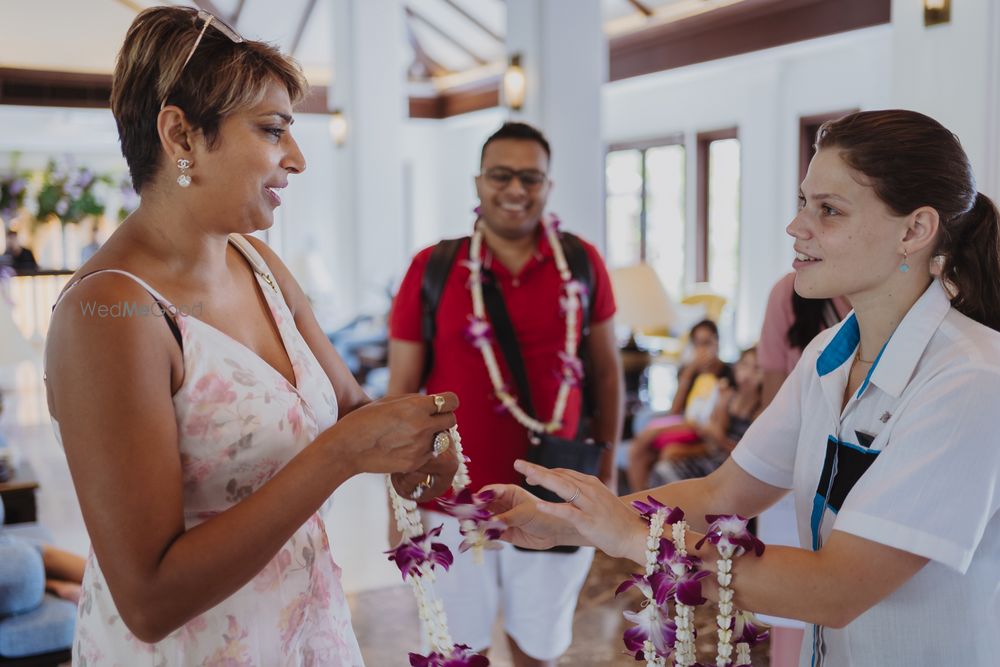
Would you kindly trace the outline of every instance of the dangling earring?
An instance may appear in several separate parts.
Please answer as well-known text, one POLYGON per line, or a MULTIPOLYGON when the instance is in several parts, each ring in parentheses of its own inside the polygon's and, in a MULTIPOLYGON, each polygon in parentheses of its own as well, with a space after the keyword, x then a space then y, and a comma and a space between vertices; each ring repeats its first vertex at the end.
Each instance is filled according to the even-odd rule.
POLYGON ((176 179, 179 186, 183 188, 188 188, 191 184, 192 180, 188 172, 189 167, 191 166, 191 162, 184 158, 179 158, 176 163, 181 172, 181 174, 176 179))
POLYGON ((908 272, 910 268, 907 262, 908 254, 906 249, 904 247, 904 258, 902 263, 899 267, 900 272, 904 273, 908 272))

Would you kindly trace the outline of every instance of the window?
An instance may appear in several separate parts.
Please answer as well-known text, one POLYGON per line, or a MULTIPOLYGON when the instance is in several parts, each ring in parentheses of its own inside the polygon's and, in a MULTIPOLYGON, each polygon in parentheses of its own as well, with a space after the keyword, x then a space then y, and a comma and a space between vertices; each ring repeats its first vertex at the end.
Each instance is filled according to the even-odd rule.
POLYGON ((611 267, 625 266, 644 261, 656 270, 669 294, 676 299, 681 296, 684 283, 684 230, 685 152, 681 136, 662 140, 613 146, 606 156, 607 203, 607 260, 611 267))
POLYGON ((837 119, 848 114, 858 111, 858 109, 853 109, 842 111, 800 117, 799 122, 800 131, 799 148, 799 181, 795 185, 794 191, 797 197, 799 186, 804 179, 810 162, 815 152, 814 146, 818 130, 824 122, 837 119))
POLYGON ((741 177, 740 162, 741 148, 736 128, 698 134, 698 198, 696 281, 710 283, 712 291, 726 297, 729 304, 735 303, 739 279, 740 253, 740 187, 741 177))

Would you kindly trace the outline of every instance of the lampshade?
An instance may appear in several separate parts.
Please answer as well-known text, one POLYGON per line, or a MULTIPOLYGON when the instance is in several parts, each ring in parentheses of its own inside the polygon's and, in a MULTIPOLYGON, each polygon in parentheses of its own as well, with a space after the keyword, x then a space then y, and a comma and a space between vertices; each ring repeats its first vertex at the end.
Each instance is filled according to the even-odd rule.
POLYGON ((611 270, 610 276, 617 306, 617 321, 627 325, 634 332, 656 332, 666 334, 671 332, 677 320, 676 310, 659 277, 649 264, 641 263, 636 265, 611 270))
POLYGON ((10 306, 0 291, 0 367, 11 365, 31 359, 35 356, 34 350, 13 321, 10 306))

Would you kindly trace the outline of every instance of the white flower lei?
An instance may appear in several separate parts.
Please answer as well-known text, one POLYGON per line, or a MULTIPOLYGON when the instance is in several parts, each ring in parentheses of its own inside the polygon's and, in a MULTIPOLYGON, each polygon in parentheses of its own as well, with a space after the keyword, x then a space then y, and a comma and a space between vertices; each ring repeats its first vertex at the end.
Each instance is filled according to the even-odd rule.
MULTIPOLYGON (((695 633, 694 628, 694 607, 682 603, 679 598, 679 594, 675 594, 675 620, 676 630, 675 653, 675 667, 688 667, 696 663, 695 633)), ((672 539, 675 548, 681 556, 687 556, 686 541, 687 522, 682 520, 672 524, 672 539)))
MULTIPOLYGON (((725 522, 736 520, 746 522, 741 517, 722 515, 705 518, 711 522, 705 539, 711 539, 719 553, 716 576, 721 591, 716 619, 718 638, 716 660, 716 667, 751 666, 750 642, 742 641, 737 644, 735 660, 733 660, 733 634, 741 623, 757 622, 755 618, 736 609, 733 604, 732 571, 733 558, 740 556, 747 550, 758 546, 757 555, 763 553, 764 545, 751 536, 750 543, 725 522)), ((689 667, 697 663, 694 622, 694 607, 680 602, 679 586, 674 597, 675 610, 674 621, 675 636, 673 657, 675 667, 689 667)), ((636 500, 632 505, 644 512, 650 523, 645 556, 645 573, 647 580, 667 565, 661 564, 659 547, 667 515, 673 510, 657 503, 651 497, 649 506, 636 500)), ((677 554, 684 558, 688 555, 686 544, 687 522, 680 518, 671 525, 672 544, 677 554)), ((652 639, 646 639, 643 644, 643 654, 647 667, 664 667, 667 659, 658 653, 652 639)), ((758 633, 750 632, 752 638, 758 633)))
MULTIPOLYGON (((418 611, 423 631, 432 651, 445 655, 452 651, 453 645, 443 604, 432 588, 435 577, 432 563, 426 562, 419 566, 419 575, 408 577, 418 605, 418 611)), ((391 475, 386 475, 385 480, 390 498, 397 527, 405 540, 423 535, 424 530, 415 501, 404 498, 397 493, 391 481, 391 475)), ((467 487, 470 481, 461 443, 461 437, 456 426, 449 430, 453 450, 460 464, 452 482, 452 489, 457 492, 467 487)))
MULTIPOLYGON (((522 426, 535 433, 554 432, 560 430, 571 388, 576 380, 572 370, 564 364, 561 382, 551 418, 546 424, 526 414, 519 405, 516 397, 506 389, 492 346, 486 338, 475 344, 481 353, 497 399, 522 426)), ((553 216, 544 216, 541 221, 544 232, 553 251, 554 259, 562 281, 562 287, 566 294, 561 300, 565 315, 564 359, 576 359, 579 340, 577 332, 578 316, 581 309, 581 293, 583 286, 574 281, 558 237, 557 222, 553 216)), ((470 270, 469 288, 471 292, 475 322, 488 322, 483 299, 482 286, 482 262, 481 253, 483 238, 481 223, 477 221, 470 243, 469 259, 466 263, 470 270)))

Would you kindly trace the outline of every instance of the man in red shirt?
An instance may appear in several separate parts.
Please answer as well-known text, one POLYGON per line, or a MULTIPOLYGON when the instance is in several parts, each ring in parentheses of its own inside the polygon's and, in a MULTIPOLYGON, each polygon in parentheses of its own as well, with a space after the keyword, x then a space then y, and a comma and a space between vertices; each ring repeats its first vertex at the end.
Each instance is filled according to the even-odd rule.
MULTIPOLYGON (((566 361, 559 356, 566 344, 566 314, 562 306, 566 286, 556 266, 554 250, 542 228, 542 218, 552 185, 547 175, 551 150, 543 134, 523 123, 507 123, 483 144, 480 174, 475 179, 480 202, 478 226, 482 237, 481 266, 493 275, 508 312, 524 362, 534 413, 544 423, 553 415, 566 361)), ((462 401, 457 416, 473 488, 493 483, 517 483, 522 480, 511 464, 528 453, 528 431, 497 399, 481 351, 466 339, 473 308, 470 275, 470 240, 465 238, 459 246, 436 309, 431 369, 422 384, 427 349, 422 335, 422 281, 433 247, 416 254, 395 299, 390 320, 389 394, 417 392, 423 384, 428 392, 455 391, 462 401)), ((449 572, 437 578, 436 589, 443 599, 454 641, 487 650, 497 615, 501 610, 515 667, 552 666, 571 643, 573 611, 593 555, 591 548, 569 553, 519 551, 505 543, 499 551, 487 551, 485 565, 472 564, 472 559, 459 557, 449 572)), ((589 375, 583 379, 595 405, 589 436, 609 444, 601 462, 601 478, 615 489, 614 450, 620 435, 622 411, 622 373, 613 328, 614 300, 605 265, 593 245, 583 243, 593 274, 588 337, 581 343, 590 362, 589 375)), ((582 410, 582 386, 573 386, 556 435, 570 439, 576 436, 582 410)), ((424 522, 433 526, 445 523, 442 539, 455 551, 461 539, 456 521, 425 506, 424 522)), ((516 384, 495 340, 491 343, 507 390, 516 395, 516 384)))

